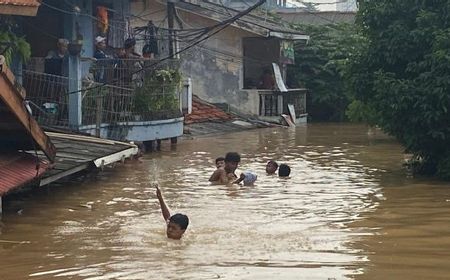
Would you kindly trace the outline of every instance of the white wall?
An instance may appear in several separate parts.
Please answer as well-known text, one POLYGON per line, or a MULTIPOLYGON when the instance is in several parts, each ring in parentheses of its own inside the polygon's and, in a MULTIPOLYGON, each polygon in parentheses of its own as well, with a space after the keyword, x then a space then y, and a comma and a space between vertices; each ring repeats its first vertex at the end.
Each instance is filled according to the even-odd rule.
POLYGON ((337 11, 345 11, 343 12, 352 11, 357 11, 357 9, 356 0, 339 0, 344 2, 337 3, 337 11))

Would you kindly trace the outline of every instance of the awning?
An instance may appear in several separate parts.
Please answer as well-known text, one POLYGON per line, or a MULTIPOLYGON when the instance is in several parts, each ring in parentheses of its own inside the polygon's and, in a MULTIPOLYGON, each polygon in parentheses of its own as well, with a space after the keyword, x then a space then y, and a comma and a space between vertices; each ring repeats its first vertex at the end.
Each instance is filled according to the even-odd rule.
POLYGON ((31 16, 36 16, 38 8, 39 8, 40 4, 37 0, 0 0, 0 14, 10 15, 31 16))

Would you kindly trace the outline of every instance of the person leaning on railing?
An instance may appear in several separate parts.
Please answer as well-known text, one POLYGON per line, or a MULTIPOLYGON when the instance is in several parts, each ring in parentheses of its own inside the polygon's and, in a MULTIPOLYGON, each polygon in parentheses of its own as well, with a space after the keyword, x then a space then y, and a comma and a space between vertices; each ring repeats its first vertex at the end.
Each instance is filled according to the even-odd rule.
POLYGON ((63 38, 59 38, 57 42, 57 50, 50 50, 45 58, 44 73, 60 76, 68 76, 68 49, 69 41, 63 38))
POLYGON ((117 66, 116 76, 120 81, 123 85, 127 86, 132 83, 134 74, 137 70, 142 69, 142 65, 140 60, 142 56, 135 52, 136 39, 132 38, 127 38, 124 43, 124 49, 120 50, 118 56, 120 60, 117 66))

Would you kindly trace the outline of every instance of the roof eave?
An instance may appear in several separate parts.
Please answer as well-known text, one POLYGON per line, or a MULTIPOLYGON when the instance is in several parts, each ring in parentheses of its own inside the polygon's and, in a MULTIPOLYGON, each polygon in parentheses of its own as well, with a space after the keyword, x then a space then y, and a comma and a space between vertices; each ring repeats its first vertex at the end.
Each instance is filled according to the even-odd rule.
POLYGON ((284 33, 285 32, 270 31, 269 34, 270 36, 282 39, 289 40, 298 40, 309 41, 310 37, 310 36, 302 34, 284 33))
POLYGON ((0 14, 7 15, 30 16, 36 16, 39 6, 23 6, 7 4, 3 4, 1 5, 0 6, 0 14))

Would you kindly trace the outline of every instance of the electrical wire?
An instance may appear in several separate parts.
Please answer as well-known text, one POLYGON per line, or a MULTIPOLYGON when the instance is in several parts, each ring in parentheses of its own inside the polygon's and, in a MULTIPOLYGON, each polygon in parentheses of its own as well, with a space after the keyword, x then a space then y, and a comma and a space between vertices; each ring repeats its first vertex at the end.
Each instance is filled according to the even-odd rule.
MULTIPOLYGON (((129 76, 132 76, 146 70, 151 69, 165 61, 173 58, 184 52, 189 50, 220 32, 231 25, 232 23, 253 11, 255 9, 260 6, 266 2, 266 0, 259 0, 255 5, 243 11, 228 19, 218 23, 210 27, 207 27, 205 32, 196 37, 196 41, 190 44, 182 49, 177 51, 174 53, 163 58, 158 61, 131 73, 129 76)), ((93 87, 88 89, 94 89, 99 88, 110 85, 113 85, 119 81, 118 79, 113 79, 115 80, 105 82, 93 87)), ((79 90, 68 92, 68 94, 72 94, 79 93, 86 89, 81 89, 83 90, 79 90)))

